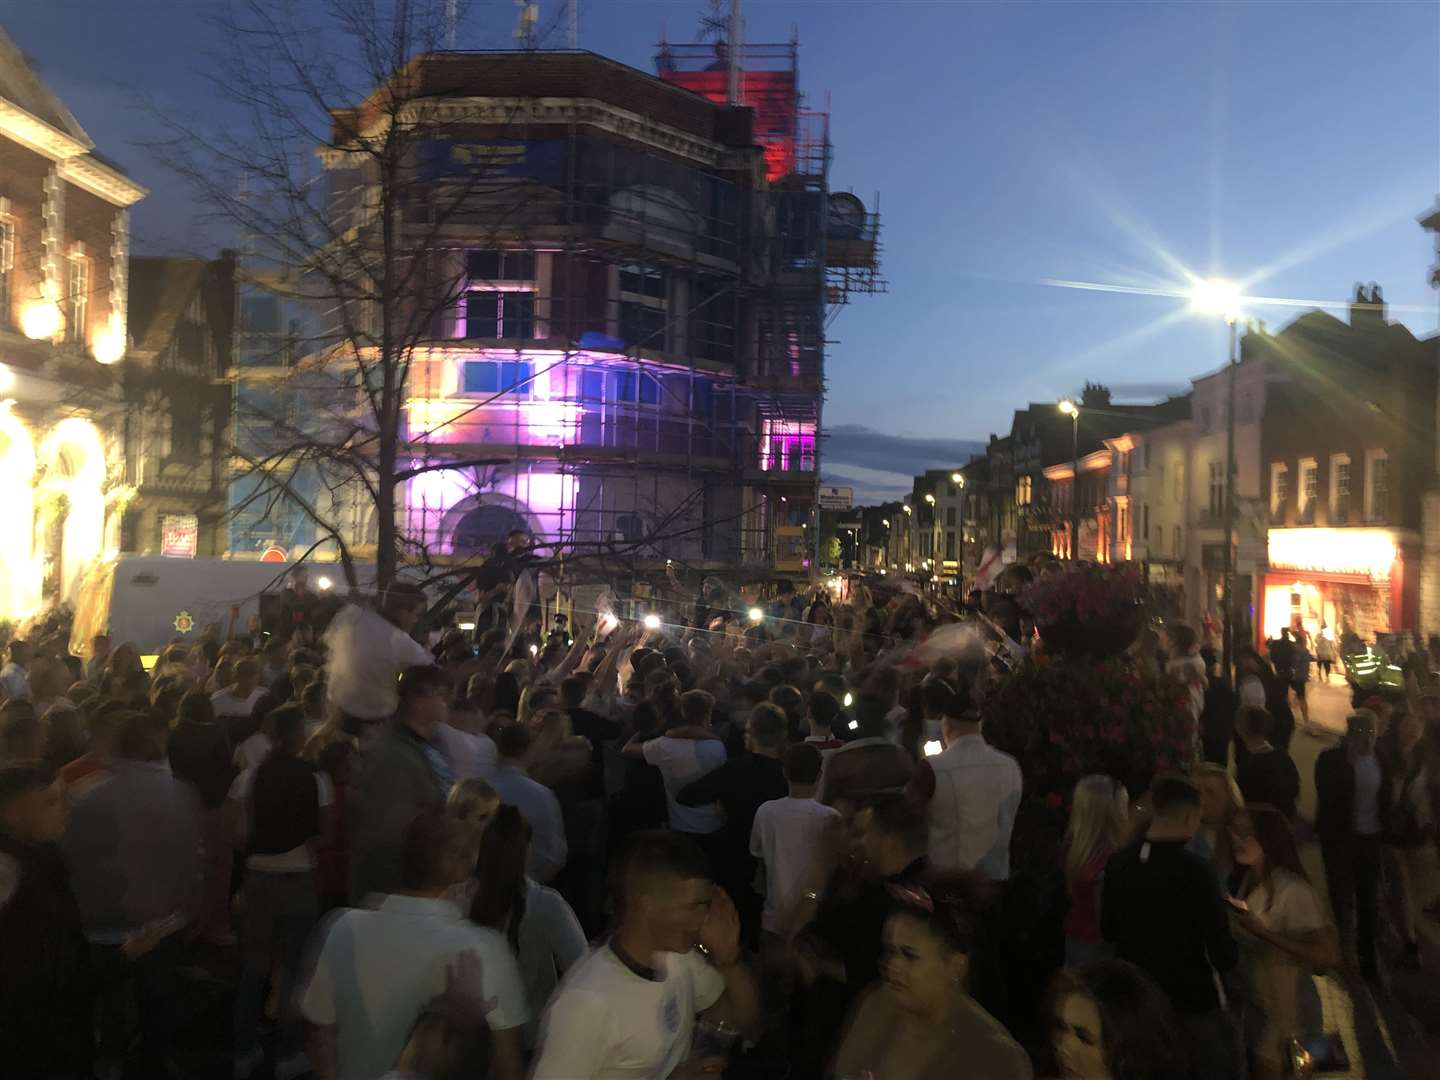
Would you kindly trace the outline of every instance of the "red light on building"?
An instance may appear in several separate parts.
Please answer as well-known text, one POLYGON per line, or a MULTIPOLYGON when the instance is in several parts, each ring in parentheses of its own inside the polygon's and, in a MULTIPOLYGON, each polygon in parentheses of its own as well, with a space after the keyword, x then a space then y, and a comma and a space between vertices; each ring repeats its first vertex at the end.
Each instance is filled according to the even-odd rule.
MULTIPOLYGON (((794 171, 799 107, 796 72, 792 70, 741 70, 740 101, 754 112, 754 139, 764 150, 768 177, 772 182, 794 171)), ((660 77, 668 83, 691 91, 717 104, 725 104, 728 96, 728 70, 723 66, 714 66, 705 70, 680 70, 674 66, 667 70, 662 66, 660 77)))

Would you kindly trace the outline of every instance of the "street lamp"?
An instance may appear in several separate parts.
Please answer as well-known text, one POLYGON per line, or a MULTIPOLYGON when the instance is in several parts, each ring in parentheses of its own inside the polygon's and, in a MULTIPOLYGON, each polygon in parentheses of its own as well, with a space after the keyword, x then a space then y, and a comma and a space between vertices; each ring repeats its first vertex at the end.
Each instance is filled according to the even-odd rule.
POLYGON ((1234 534, 1235 418, 1235 381, 1239 361, 1238 324, 1243 312, 1244 298, 1238 284, 1221 279, 1195 280, 1190 290, 1191 307, 1198 313, 1222 316, 1229 328, 1229 361, 1227 366, 1226 463, 1223 514, 1222 641, 1222 670, 1233 685, 1234 626, 1232 599, 1234 570, 1233 538, 1234 534))
POLYGON ((1070 558, 1078 562, 1079 494, 1078 444, 1078 419, 1081 411, 1076 402, 1070 399, 1062 399, 1058 404, 1059 412, 1072 418, 1072 492, 1070 522, 1070 558))
POLYGON ((933 506, 935 503, 935 496, 931 493, 926 493, 924 496, 925 501, 933 506))

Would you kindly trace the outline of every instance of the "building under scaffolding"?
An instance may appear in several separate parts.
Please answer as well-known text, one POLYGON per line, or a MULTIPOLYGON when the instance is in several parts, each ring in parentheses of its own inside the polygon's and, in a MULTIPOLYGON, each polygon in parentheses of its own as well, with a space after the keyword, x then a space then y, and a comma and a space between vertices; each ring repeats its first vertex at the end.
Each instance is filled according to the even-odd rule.
MULTIPOLYGON (((401 497, 401 533, 411 549, 437 560, 483 554, 515 527, 577 552, 610 546, 627 552, 637 571, 671 562, 696 568, 745 567, 756 575, 806 573, 812 557, 820 451, 826 311, 858 292, 878 291, 878 218, 851 194, 829 192, 828 118, 800 109, 794 46, 746 47, 743 109, 725 105, 724 74, 713 88, 714 47, 665 45, 658 59, 659 79, 588 52, 436 53, 413 60, 406 74, 444 130, 415 143, 416 196, 405 204, 403 228, 438 238, 443 281, 460 283, 435 316, 432 339, 415 352, 408 371, 404 451, 414 471, 401 497)), ((243 345, 239 396, 304 413, 295 380, 317 378, 313 365, 285 360, 257 363, 247 388, 243 345)), ((351 156, 326 156, 336 231, 365 222, 367 175, 351 156)), ((232 501, 249 507, 235 551, 258 552, 281 511, 238 483, 232 501)), ((256 302, 250 324, 275 352, 285 321, 256 302)), ((246 424, 238 401, 236 435, 252 458, 274 425, 246 424)), ((288 550, 309 547, 293 513, 271 539, 288 550)), ((359 550, 373 527, 359 507, 349 511, 359 550)))

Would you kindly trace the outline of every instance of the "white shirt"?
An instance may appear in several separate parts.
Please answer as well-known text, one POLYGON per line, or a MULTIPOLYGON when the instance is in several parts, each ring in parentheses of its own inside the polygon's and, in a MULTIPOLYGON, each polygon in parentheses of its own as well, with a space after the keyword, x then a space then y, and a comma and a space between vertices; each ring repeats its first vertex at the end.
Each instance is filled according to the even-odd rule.
POLYGON ((531 778, 520 768, 507 764, 501 764, 481 773, 481 777, 491 784, 503 804, 514 806, 531 827, 532 837, 527 864, 527 873, 541 882, 550 880, 565 864, 569 852, 561 809, 557 798, 551 790, 531 778))
POLYGON ((661 774, 666 796, 671 830, 702 835, 718 832, 723 823, 723 811, 718 804, 695 807, 682 806, 676 801, 678 793, 688 784, 702 777, 725 763, 727 756, 723 743, 717 739, 681 739, 662 736, 643 743, 642 750, 644 760, 658 768, 661 774))
MULTIPOLYGON (((288 852, 277 854, 252 854, 246 857, 246 866, 252 869, 278 873, 291 872, 306 872, 315 869, 315 859, 309 844, 302 844, 288 852)), ((250 767, 235 777, 227 796, 239 806, 239 841, 242 845, 249 833, 251 818, 249 804, 257 767, 250 767)), ((318 806, 323 811, 334 803, 334 789, 329 777, 321 771, 315 771, 318 806)))
POLYGON ((1010 837, 1022 792, 1021 772, 1014 758, 986 744, 981 735, 962 736, 940 754, 927 759, 935 775, 935 792, 929 808, 929 861, 936 871, 974 870, 995 881, 1008 880, 1010 837))
POLYGON ((241 742, 236 750, 235 757, 236 765, 242 772, 256 768, 269 754, 273 746, 273 739, 263 732, 257 732, 241 742))
POLYGON ((249 717, 252 713, 255 705, 265 693, 264 689, 258 686, 246 697, 242 698, 231 693, 230 688, 222 689, 211 696, 212 705, 217 719, 233 717, 249 717))
POLYGON ((1239 702, 1241 707, 1266 708, 1266 696, 1264 684, 1258 676, 1252 674, 1242 677, 1239 686, 1239 702))
POLYGON ((761 859, 765 867, 765 900, 762 924, 765 930, 778 931, 780 914, 795 902, 797 889, 812 865, 824 834, 832 823, 840 820, 839 812, 810 798, 787 797, 763 803, 756 812, 750 843, 751 854, 761 859))
POLYGON ((431 740, 436 745, 440 747, 449 761, 456 781, 481 777, 498 764, 498 753, 494 742, 487 735, 468 733, 446 723, 437 726, 431 740))
POLYGON ((324 636, 330 652, 327 667, 327 697, 345 714, 364 720, 380 720, 392 716, 398 708, 397 678, 408 667, 434 664, 434 659, 426 649, 403 631, 374 611, 350 604, 335 616, 324 636))
POLYGON ((714 1005, 724 993, 724 977, 696 953, 664 953, 657 958, 658 980, 648 979, 623 963, 608 943, 596 948, 565 978, 544 1019, 541 1054, 531 1078, 537 1080, 663 1080, 689 1056, 697 1014, 714 1005))
POLYGON ((482 966, 483 996, 495 999, 496 1008, 486 1017, 492 1030, 520 1027, 528 1018, 523 987, 514 958, 502 938, 494 931, 471 924, 446 900, 387 895, 376 910, 353 909, 342 912, 329 926, 311 977, 300 998, 301 1013, 313 1024, 336 1027, 338 1080, 375 1080, 386 1075, 396 1064, 420 1009, 446 987, 446 969, 463 951, 475 952, 482 966))

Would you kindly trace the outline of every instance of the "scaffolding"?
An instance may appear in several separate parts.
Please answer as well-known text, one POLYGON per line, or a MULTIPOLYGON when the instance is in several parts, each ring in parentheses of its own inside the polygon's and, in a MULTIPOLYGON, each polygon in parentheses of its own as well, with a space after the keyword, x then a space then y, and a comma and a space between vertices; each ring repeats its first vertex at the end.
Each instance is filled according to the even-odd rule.
MULTIPOLYGON (((400 214, 412 234, 439 236, 440 279, 459 282, 453 301, 435 315, 430 338, 412 357, 406 394, 402 467, 415 472, 401 496, 401 531, 415 555, 439 561, 474 559, 515 527, 577 552, 624 549, 633 561, 802 572, 810 565, 806 536, 818 481, 825 310, 831 292, 828 116, 799 110, 795 47, 746 46, 744 86, 769 173, 782 163, 786 171, 757 187, 740 157, 703 164, 635 137, 619 138, 573 117, 469 125, 462 136, 418 141, 415 185, 400 214)), ((290 416, 319 392, 344 402, 357 388, 317 379, 314 363, 249 364, 252 394, 294 394, 290 416)), ((363 173, 340 162, 329 170, 332 210, 341 229, 365 225, 363 173)), ((661 73, 666 80, 725 73, 693 69, 703 46, 664 46, 661 73)), ((284 319, 258 311, 248 330, 266 353, 286 355, 284 319)), ((262 439, 263 420, 248 429, 237 422, 237 438, 262 439)))

